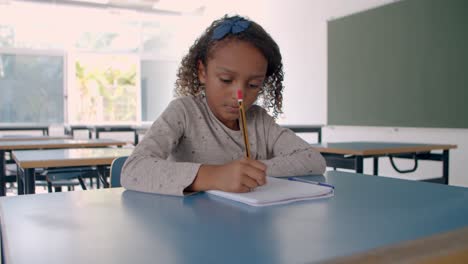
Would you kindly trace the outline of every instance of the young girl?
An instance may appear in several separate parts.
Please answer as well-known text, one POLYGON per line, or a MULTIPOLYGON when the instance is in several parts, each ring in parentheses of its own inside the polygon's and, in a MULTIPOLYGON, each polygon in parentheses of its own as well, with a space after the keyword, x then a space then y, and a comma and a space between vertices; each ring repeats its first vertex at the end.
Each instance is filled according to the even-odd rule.
POLYGON ((325 170, 325 160, 321 155, 293 132, 276 124, 274 119, 261 107, 254 104, 259 96, 265 107, 271 109, 275 118, 282 111, 283 76, 281 55, 277 44, 261 26, 254 22, 239 16, 225 17, 213 22, 203 35, 197 39, 181 63, 177 76, 175 93, 180 96, 173 100, 152 126, 127 160, 122 170, 121 183, 126 188, 132 190, 181 196, 186 191, 220 190, 231 192, 248 192, 266 183, 266 176, 286 176, 312 174, 322 174, 325 170), (242 133, 239 127, 239 108, 237 98, 237 89, 242 90, 246 113, 248 136, 250 142, 251 158, 245 158, 245 148, 242 133))

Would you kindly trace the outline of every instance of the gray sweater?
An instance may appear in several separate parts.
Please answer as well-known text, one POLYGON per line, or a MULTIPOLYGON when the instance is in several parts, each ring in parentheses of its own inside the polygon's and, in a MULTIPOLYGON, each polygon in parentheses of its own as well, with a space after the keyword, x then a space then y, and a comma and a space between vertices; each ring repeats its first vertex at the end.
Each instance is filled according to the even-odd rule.
MULTIPOLYGON (((202 96, 187 96, 174 99, 147 132, 143 139, 136 147, 124 165, 121 177, 121 184, 127 189, 145 192, 183 196, 183 190, 193 182, 201 164, 207 164, 216 165, 223 164, 245 157, 243 138, 241 131, 234 131, 227 127, 216 118, 202 96)), ((312 174, 323 174, 326 167, 325 161, 321 154, 290 130, 279 126, 271 116, 260 106, 253 105, 246 112, 248 135, 250 143, 251 157, 264 163, 267 167, 267 176, 286 176, 312 174)))

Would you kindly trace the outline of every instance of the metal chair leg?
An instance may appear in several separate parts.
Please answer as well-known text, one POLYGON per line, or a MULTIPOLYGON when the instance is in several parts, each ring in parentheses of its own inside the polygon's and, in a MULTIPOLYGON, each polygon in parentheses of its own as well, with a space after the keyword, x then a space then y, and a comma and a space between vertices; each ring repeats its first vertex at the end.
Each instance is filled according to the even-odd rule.
POLYGON ((84 182, 83 178, 80 176, 79 175, 78 179, 83 190, 87 190, 87 189, 84 182))

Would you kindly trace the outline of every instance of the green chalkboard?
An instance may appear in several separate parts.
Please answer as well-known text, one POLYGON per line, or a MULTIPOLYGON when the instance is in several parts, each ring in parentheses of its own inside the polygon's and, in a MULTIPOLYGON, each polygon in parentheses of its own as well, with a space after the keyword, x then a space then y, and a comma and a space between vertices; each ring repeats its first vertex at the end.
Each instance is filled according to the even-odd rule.
POLYGON ((328 22, 328 125, 379 126, 461 128, 468 128, 468 0, 405 0, 337 19, 328 22))

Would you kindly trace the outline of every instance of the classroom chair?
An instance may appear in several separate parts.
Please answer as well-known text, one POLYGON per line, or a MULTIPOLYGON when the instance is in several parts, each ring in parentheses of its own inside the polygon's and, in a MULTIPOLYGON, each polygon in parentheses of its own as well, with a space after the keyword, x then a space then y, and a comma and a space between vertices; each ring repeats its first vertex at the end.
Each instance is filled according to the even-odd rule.
POLYGON ((120 179, 122 168, 128 156, 123 156, 115 159, 113 161, 111 165, 110 172, 110 187, 112 188, 117 187, 121 187, 120 179))
POLYGON ((93 168, 81 168, 69 168, 46 170, 40 174, 45 177, 45 180, 47 184, 48 192, 52 192, 52 187, 56 192, 60 192, 62 187, 67 187, 69 191, 74 190, 74 186, 80 185, 83 190, 88 190, 84 182, 84 177, 94 177, 92 176, 98 172, 93 168))

